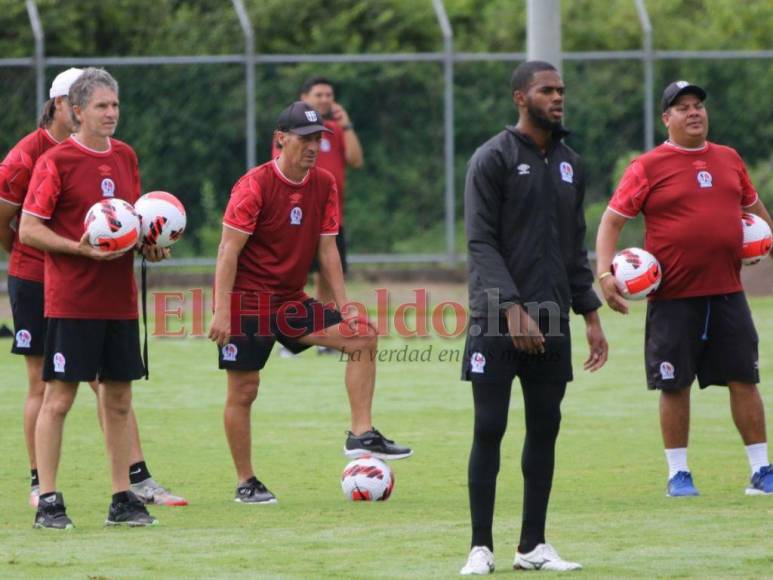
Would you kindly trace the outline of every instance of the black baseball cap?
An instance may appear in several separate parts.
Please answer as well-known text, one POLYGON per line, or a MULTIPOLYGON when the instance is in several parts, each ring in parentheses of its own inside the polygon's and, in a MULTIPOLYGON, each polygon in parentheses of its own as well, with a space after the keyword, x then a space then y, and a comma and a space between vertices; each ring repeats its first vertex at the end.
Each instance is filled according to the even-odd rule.
POLYGON ((280 131, 293 133, 304 136, 323 131, 332 133, 333 131, 324 126, 320 113, 303 101, 297 101, 284 110, 278 117, 276 129, 280 131))
POLYGON ((673 82, 666 87, 663 93, 662 100, 662 110, 665 112, 676 100, 680 96, 684 94, 694 94, 702 101, 706 100, 707 95, 706 91, 702 88, 696 85, 683 80, 679 80, 673 82))

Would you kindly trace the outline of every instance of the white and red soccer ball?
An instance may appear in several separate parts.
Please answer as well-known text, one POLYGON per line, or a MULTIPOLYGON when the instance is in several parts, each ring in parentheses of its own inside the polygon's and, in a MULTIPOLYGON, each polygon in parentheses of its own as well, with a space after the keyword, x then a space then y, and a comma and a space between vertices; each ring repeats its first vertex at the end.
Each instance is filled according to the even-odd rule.
POLYGON ((181 202, 171 193, 160 191, 152 191, 139 198, 134 206, 141 219, 141 239, 143 244, 165 248, 174 244, 182 235, 186 226, 186 214, 185 209, 181 202))
POLYGON ((341 479, 341 484, 344 495, 351 501, 384 501, 388 499, 393 491, 395 479, 390 467, 380 459, 370 456, 365 456, 349 462, 344 469, 341 479))
POLYGON ((662 272, 659 262, 651 253, 639 248, 632 247, 623 250, 616 254, 612 262, 611 270, 620 293, 628 300, 641 300, 655 292, 658 288, 662 279, 662 272))
POLYGON ((763 219, 756 215, 749 213, 743 213, 742 218, 743 237, 742 256, 742 261, 744 265, 752 265, 759 262, 770 253, 773 242, 773 234, 769 226, 763 219))
POLYGON ((89 209, 84 220, 84 225, 88 236, 88 240, 91 245, 105 251, 120 251, 130 249, 136 245, 140 234, 140 219, 131 204, 121 199, 111 198, 96 203, 89 209))

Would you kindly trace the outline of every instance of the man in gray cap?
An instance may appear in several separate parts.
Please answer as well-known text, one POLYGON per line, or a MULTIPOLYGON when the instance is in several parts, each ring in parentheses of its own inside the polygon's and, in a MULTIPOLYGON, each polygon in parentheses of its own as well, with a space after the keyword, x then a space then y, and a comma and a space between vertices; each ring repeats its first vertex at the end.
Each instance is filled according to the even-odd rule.
POLYGON ((333 174, 315 166, 323 132, 328 132, 318 111, 300 100, 284 110, 277 120, 276 139, 281 151, 280 156, 249 171, 234 186, 225 212, 215 274, 214 315, 208 337, 219 345, 219 367, 226 370, 228 387, 225 414, 225 429, 238 477, 235 502, 258 504, 276 503, 276 498, 256 476, 251 464, 250 411, 258 390, 260 375, 276 340, 296 354, 314 345, 328 347, 343 352, 347 361, 346 384, 351 411, 351 427, 343 451, 349 457, 371 455, 385 459, 400 459, 413 454, 409 448, 399 446, 372 427, 371 410, 374 390, 377 337, 375 330, 348 304, 341 263, 335 239, 339 226, 338 196, 333 174), (320 303, 303 292, 315 252, 320 265, 320 273, 332 290, 336 309, 320 303))
POLYGON ((645 363, 648 388, 660 390, 660 423, 669 470, 667 494, 670 498, 699 495, 687 463, 691 386, 697 375, 700 388, 716 385, 728 386, 733 419, 744 443, 752 474, 746 495, 773 494, 773 470, 768 457, 764 408, 758 388, 758 338, 740 279, 742 232, 742 213, 754 213, 771 225, 771 218, 755 190, 742 159, 734 149, 707 141, 708 114, 704 104, 707 94, 703 88, 686 81, 676 81, 666 86, 662 98, 662 120, 668 131, 668 141, 634 160, 625 172, 602 219, 597 236, 597 272, 606 301, 613 310, 626 314, 628 307, 617 288, 610 268, 619 234, 627 221, 642 213, 646 220, 645 248, 659 260, 663 273, 663 281, 648 303, 645 345, 645 363))

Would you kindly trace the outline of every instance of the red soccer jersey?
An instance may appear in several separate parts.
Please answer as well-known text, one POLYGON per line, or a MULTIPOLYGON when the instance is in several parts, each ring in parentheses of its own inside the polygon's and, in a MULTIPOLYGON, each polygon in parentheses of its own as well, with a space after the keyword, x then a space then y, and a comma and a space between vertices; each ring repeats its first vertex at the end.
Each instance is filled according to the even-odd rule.
MULTIPOLYGON (((331 172, 335 179, 338 193, 338 201, 340 217, 339 223, 343 223, 344 191, 346 175, 346 149, 343 130, 337 122, 332 120, 326 120, 323 125, 334 133, 322 133, 319 152, 317 159, 316 166, 331 172)), ((272 147, 272 158, 277 158, 281 152, 274 143, 272 147)))
MULTIPOLYGON (((84 217, 91 206, 107 197, 117 197, 133 204, 140 196, 140 182, 137 157, 131 147, 115 139, 110 139, 110 150, 103 152, 94 151, 82 145, 72 137, 43 155, 35 167, 23 208, 24 212, 45 220, 55 233, 72 240, 80 240, 84 232, 84 217)), ((119 258, 108 261, 98 261, 69 254, 45 253, 45 316, 51 318, 108 319, 136 319, 138 315, 136 286, 133 273, 133 256, 131 251, 119 258)))
POLYGON ((276 161, 270 161, 251 170, 234 185, 223 219, 223 225, 251 236, 239 256, 234 288, 233 312, 241 298, 241 309, 257 310, 260 316, 273 312, 284 302, 307 299, 303 290, 312 261, 318 247, 320 235, 337 235, 339 226, 339 216, 335 180, 329 172, 315 168, 311 169, 301 183, 288 180, 280 171, 276 161))
POLYGON ((664 279, 652 299, 667 299, 714 295, 742 291, 740 276, 742 239, 741 208, 753 205, 758 199, 744 164, 737 152, 731 148, 708 142, 699 150, 688 150, 666 142, 633 161, 624 174, 609 204, 610 210, 631 219, 641 212, 645 220, 645 249, 653 254, 661 264, 664 279))
MULTIPOLYGON (((23 205, 34 166, 37 160, 44 152, 58 144, 50 132, 43 128, 39 128, 22 139, 13 147, 0 165, 0 200, 19 207, 23 205)), ((44 276, 44 257, 41 251, 21 243, 18 236, 18 227, 15 233, 9 261, 9 275, 28 280, 39 282, 43 282, 44 276)))

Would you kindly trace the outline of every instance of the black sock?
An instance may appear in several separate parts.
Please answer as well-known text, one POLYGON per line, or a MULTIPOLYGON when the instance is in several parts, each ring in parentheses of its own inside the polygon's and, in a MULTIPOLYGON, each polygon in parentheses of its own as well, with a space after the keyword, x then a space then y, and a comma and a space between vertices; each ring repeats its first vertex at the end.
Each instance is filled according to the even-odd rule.
POLYGON ((131 465, 129 470, 130 480, 131 484, 136 484, 141 482, 151 477, 149 470, 146 465, 145 461, 141 461, 131 465))
POLYGON ((129 501, 128 491, 124 491, 113 494, 112 499, 113 504, 121 503, 125 503, 129 501))
POLYGON ((31 476, 31 487, 38 486, 39 486, 39 481, 38 470, 36 469, 32 469, 30 470, 31 476))

